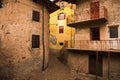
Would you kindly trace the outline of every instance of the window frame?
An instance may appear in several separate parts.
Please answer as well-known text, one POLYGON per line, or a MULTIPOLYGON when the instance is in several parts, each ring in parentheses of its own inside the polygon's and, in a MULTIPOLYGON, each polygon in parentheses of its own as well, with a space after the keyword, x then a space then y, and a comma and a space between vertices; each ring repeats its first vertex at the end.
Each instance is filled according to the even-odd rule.
POLYGON ((61 46, 64 46, 64 42, 59 42, 60 47, 61 46))
POLYGON ((64 33, 64 26, 59 26, 59 31, 60 35, 62 33, 64 33))
POLYGON ((32 35, 32 48, 40 48, 40 35, 32 35))
POLYGON ((32 21, 39 22, 40 22, 40 12, 38 11, 33 10, 32 13, 32 21))
POLYGON ((40 0, 31 0, 35 3, 40 3, 40 0))
POLYGON ((118 38, 119 36, 119 25, 111 25, 113 26, 109 26, 109 38, 118 38), (114 31, 111 30, 115 29, 114 30, 114 31))
POLYGON ((66 19, 66 14, 62 12, 63 13, 59 13, 58 16, 58 20, 62 20, 66 19))

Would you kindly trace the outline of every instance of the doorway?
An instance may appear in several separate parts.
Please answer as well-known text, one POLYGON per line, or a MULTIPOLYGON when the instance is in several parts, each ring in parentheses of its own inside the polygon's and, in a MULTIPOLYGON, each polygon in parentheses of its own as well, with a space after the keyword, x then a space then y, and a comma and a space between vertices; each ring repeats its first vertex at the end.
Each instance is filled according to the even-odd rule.
POLYGON ((91 37, 91 40, 100 40, 100 31, 99 27, 95 27, 97 28, 90 28, 91 34, 90 33, 91 37))
POLYGON ((103 60, 103 55, 98 55, 97 68, 97 72, 96 70, 96 54, 90 54, 89 57, 89 73, 95 75, 96 75, 96 72, 98 77, 99 76, 101 76, 102 78, 103 70, 102 72, 103 68, 103 62, 102 58, 103 60))

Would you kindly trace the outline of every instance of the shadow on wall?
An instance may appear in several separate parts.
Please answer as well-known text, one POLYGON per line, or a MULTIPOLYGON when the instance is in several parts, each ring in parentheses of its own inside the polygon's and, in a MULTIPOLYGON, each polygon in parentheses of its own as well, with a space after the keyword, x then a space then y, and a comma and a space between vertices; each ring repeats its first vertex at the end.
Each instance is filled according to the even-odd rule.
POLYGON ((30 79, 34 80, 35 76, 34 78, 34 72, 36 71, 41 72, 42 70, 42 68, 40 68, 41 64, 41 62, 40 57, 36 56, 32 56, 31 58, 22 57, 22 61, 17 61, 17 63, 15 63, 13 62, 13 58, 12 56, 7 54, 7 51, 6 53, 1 51, 0 52, 0 80, 32 80, 30 79))
POLYGON ((3 54, 0 52, 0 80, 12 80, 13 76, 13 65, 9 60, 8 62, 9 56, 7 56, 3 54))

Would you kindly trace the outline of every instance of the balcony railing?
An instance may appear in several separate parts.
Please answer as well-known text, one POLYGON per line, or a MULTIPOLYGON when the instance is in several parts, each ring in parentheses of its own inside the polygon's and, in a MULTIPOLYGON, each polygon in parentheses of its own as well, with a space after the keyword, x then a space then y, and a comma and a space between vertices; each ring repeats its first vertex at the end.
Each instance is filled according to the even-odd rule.
POLYGON ((107 50, 120 50, 120 40, 75 40, 75 41, 74 45, 72 41, 72 44, 74 47, 69 46, 69 47, 66 48, 74 48, 84 50, 98 50, 102 51, 107 50))
POLYGON ((90 12, 90 8, 89 10, 88 8, 82 11, 80 9, 76 9, 75 14, 73 15, 68 16, 67 21, 67 25, 73 27, 78 27, 85 26, 83 27, 90 25, 99 24, 97 25, 102 24, 103 24, 107 22, 107 8, 103 7, 105 6, 100 6, 99 10, 100 9, 97 13, 96 11, 96 14, 92 15, 94 14, 90 12), (97 18, 96 16, 97 14, 97 18))

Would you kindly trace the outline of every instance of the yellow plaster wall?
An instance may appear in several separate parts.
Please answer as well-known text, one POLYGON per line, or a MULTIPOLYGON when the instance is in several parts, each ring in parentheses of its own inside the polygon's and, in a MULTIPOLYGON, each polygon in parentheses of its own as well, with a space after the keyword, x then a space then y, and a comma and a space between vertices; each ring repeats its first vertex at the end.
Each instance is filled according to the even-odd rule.
POLYGON ((74 31, 76 31, 72 28, 67 26, 67 17, 71 15, 72 14, 74 14, 74 9, 72 8, 71 10, 70 5, 71 4, 67 4, 66 2, 66 8, 65 6, 64 10, 60 10, 60 9, 55 12, 51 14, 50 15, 50 40, 52 35, 53 36, 56 37, 56 44, 52 44, 51 40, 50 43, 50 48, 55 49, 60 49, 65 45, 61 46, 58 44, 61 42, 68 41, 69 45, 68 43, 68 46, 71 46, 70 42, 71 43, 70 41, 72 37, 72 42, 74 38, 74 31), (66 14, 66 18, 63 20, 58 20, 58 14, 62 12, 66 14), (64 24, 64 33, 59 33, 59 27, 60 23, 64 24))

